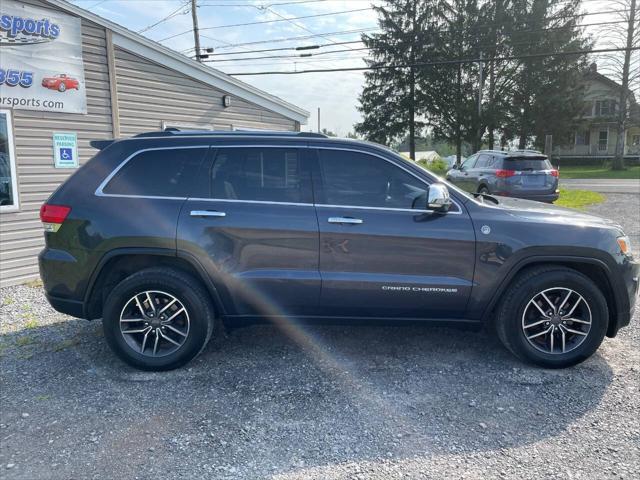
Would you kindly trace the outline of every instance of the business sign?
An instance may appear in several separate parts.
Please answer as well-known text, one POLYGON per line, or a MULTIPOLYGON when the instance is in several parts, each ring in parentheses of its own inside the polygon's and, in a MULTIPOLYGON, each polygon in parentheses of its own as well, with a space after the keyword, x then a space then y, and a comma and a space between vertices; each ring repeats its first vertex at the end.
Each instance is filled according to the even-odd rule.
POLYGON ((57 132, 53 134, 53 145, 55 165, 56 168, 77 168, 79 164, 77 148, 77 135, 73 132, 57 132))
POLYGON ((1 0, 0 5, 0 108, 5 107, 16 109, 48 111, 71 113, 87 113, 85 82, 82 56, 81 27, 80 19, 52 10, 35 7, 11 0, 1 0))

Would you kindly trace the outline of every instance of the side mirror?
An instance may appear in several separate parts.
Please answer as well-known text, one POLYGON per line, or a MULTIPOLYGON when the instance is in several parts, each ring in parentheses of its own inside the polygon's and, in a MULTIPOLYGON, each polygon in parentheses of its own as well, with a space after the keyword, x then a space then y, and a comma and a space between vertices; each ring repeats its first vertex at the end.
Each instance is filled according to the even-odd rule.
POLYGON ((430 185, 427 194, 427 210, 431 210, 437 213, 446 213, 452 204, 447 186, 441 183, 435 183, 430 185))

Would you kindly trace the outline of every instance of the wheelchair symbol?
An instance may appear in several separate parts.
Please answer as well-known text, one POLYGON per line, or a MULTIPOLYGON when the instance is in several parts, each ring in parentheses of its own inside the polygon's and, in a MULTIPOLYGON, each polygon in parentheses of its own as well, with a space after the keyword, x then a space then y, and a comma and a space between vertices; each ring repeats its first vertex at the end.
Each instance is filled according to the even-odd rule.
POLYGON ((60 158, 63 160, 72 160, 72 149, 68 148, 60 148, 60 158))

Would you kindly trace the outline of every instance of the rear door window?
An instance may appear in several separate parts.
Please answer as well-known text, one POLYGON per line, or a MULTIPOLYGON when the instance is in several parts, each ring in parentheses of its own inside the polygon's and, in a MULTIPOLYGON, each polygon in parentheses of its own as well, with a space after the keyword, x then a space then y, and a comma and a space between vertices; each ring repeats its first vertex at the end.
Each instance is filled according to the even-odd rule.
POLYGON ((123 167, 119 169, 103 189, 103 194, 152 197, 172 197, 185 198, 193 194, 192 190, 197 183, 198 171, 209 147, 196 147, 194 148, 180 148, 149 150, 143 151, 131 158, 123 167))
POLYGON ((474 168, 481 169, 485 168, 489 168, 493 165, 494 161, 493 157, 489 155, 483 154, 478 156, 478 159, 476 163, 474 168))
POLYGON ((504 158, 504 168, 509 170, 522 171, 532 171, 549 170, 553 168, 546 157, 532 158, 519 158, 504 158))
POLYGON ((258 148, 244 147, 242 148, 221 148, 217 150, 210 172, 210 198, 231 200, 260 201, 294 203, 313 203, 310 172, 303 165, 299 150, 294 148, 258 148))

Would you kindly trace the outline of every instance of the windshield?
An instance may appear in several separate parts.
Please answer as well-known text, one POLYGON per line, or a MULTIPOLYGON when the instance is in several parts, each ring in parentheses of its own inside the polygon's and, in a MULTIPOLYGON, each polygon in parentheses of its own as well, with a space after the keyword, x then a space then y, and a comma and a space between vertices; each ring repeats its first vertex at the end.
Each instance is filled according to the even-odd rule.
POLYGON ((549 170, 553 168, 546 157, 530 158, 516 158, 508 157, 504 159, 504 168, 509 170, 524 171, 530 171, 549 170))

